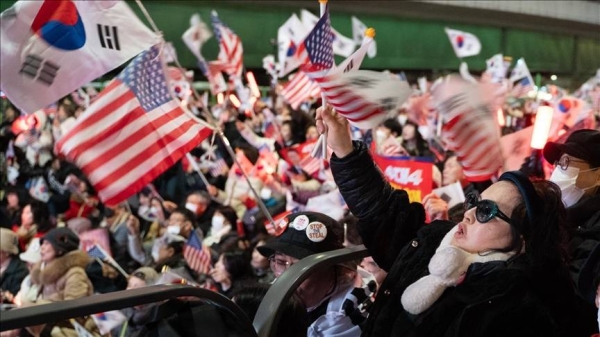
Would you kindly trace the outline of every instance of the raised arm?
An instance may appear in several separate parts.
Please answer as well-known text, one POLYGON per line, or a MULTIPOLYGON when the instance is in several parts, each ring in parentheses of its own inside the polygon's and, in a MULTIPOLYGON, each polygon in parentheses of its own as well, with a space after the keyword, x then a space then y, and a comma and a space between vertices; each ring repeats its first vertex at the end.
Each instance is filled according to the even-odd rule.
POLYGON ((334 150, 334 155, 331 159, 331 167, 336 183, 350 210, 359 220, 358 229, 363 241, 374 259, 383 269, 388 271, 402 248, 410 240, 416 236, 416 231, 424 224, 425 216, 422 204, 416 203, 410 203, 406 192, 402 190, 395 190, 386 181, 372 159, 365 144, 361 142, 352 142, 347 121, 342 117, 336 114, 330 109, 319 109, 317 116, 317 126, 322 131, 326 124, 328 131, 328 145, 334 150))

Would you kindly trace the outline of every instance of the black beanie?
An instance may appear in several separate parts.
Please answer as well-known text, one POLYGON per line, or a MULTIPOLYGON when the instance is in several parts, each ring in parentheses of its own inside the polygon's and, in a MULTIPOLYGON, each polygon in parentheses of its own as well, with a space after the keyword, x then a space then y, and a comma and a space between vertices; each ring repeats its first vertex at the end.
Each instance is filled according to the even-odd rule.
POLYGON ((66 227, 59 227, 51 230, 45 235, 41 238, 41 242, 48 241, 53 247, 56 252, 56 256, 61 256, 67 253, 78 249, 80 241, 77 235, 70 229, 66 227))

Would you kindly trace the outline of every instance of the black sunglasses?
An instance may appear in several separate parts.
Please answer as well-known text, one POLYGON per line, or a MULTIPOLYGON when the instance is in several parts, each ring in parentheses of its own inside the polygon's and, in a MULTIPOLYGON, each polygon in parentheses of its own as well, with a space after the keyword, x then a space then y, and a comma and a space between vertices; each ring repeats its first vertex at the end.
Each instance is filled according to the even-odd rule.
POLYGON ((487 223, 495 217, 497 217, 509 223, 511 222, 510 217, 509 217, 500 211, 498 205, 494 202, 490 200, 480 200, 478 194, 474 193, 469 193, 466 197, 464 204, 464 211, 465 213, 472 208, 476 207, 476 216, 477 220, 481 223, 487 223))

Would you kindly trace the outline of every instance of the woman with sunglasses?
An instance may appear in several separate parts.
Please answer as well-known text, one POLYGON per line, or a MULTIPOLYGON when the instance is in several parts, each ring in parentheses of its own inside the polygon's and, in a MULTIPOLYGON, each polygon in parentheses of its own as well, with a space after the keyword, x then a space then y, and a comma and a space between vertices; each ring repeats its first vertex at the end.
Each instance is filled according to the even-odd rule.
POLYGON ((410 203, 406 191, 393 189, 374 164, 364 143, 352 142, 347 121, 328 106, 317 111, 317 124, 320 132, 328 130, 328 145, 334 150, 331 165, 335 180, 352 213, 359 218, 358 228, 365 245, 376 263, 389 274, 382 284, 363 330, 363 336, 578 336, 581 323, 576 321, 577 307, 573 288, 565 263, 566 257, 562 248, 565 213, 558 186, 546 181, 532 182, 520 172, 507 172, 479 196, 471 194, 465 203, 465 215, 458 224, 441 220, 425 223, 425 214, 422 203, 410 203))

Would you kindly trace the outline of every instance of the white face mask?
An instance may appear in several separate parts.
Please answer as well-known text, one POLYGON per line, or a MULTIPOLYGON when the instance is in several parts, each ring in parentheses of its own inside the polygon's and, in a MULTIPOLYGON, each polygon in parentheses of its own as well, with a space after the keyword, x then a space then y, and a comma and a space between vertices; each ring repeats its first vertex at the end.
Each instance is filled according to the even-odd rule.
POLYGON ((562 200, 566 208, 570 207, 579 201, 584 194, 587 189, 595 187, 593 186, 583 189, 576 186, 576 181, 580 172, 586 172, 590 170, 581 171, 577 168, 573 167, 569 167, 565 170, 559 167, 556 167, 553 172, 549 180, 554 183, 560 187, 562 194, 562 200))
POLYGON ((220 231, 224 226, 225 219, 223 216, 219 215, 214 215, 211 221, 211 230, 213 233, 216 232, 220 231))
POLYGON ((195 214, 197 210, 197 205, 193 203, 189 203, 189 202, 185 204, 185 208, 191 211, 195 214))
POLYGON ((167 227, 167 232, 171 234, 177 235, 181 233, 180 232, 181 228, 177 225, 171 225, 167 227))
POLYGON ((260 195, 261 199, 266 200, 270 199, 272 194, 272 191, 268 188, 262 188, 260 192, 260 195))

